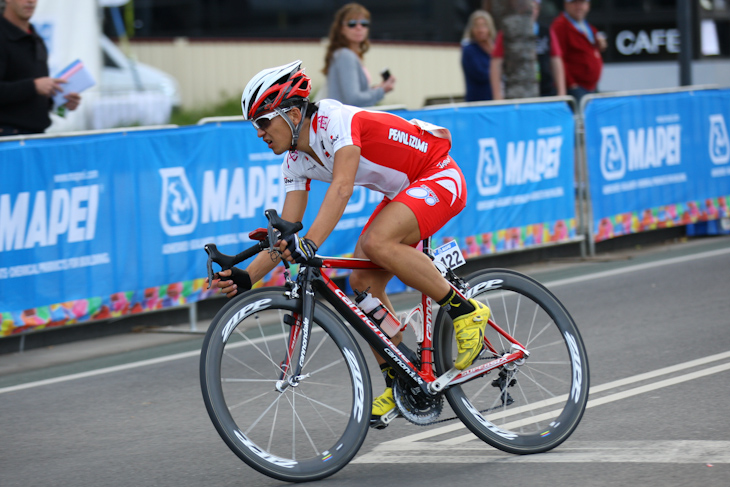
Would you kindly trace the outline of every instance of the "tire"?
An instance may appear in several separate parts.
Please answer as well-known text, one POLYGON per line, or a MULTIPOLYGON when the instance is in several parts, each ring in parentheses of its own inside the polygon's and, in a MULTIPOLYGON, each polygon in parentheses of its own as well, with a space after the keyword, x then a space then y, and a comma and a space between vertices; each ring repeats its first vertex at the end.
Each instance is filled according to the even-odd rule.
MULTIPOLYGON (((306 359, 299 383, 277 390, 276 386, 282 371, 280 364, 285 357, 291 327, 283 318, 299 311, 302 301, 284 296, 284 289, 267 289, 246 293, 230 301, 218 313, 211 324, 202 347, 200 369, 202 393, 208 413, 219 434, 232 451, 251 467, 272 478, 293 482, 317 480, 333 474, 346 465, 357 453, 368 432, 372 400, 370 378, 364 356, 349 331, 331 311, 316 305, 306 359)), ((300 334, 293 355, 296 363, 302 339, 300 334)), ((285 377, 295 372, 296 366, 293 362, 285 377)))
MULTIPOLYGON (((449 388, 444 392, 452 408, 467 428, 484 441, 498 449, 515 454, 527 454, 545 452, 559 445, 569 437, 580 421, 587 403, 589 386, 589 371, 586 351, 575 323, 565 308, 550 291, 532 279, 513 271, 496 269, 479 272, 466 279, 470 286, 466 296, 487 304, 491 311, 490 319, 525 347, 530 355, 522 364, 509 364, 470 381, 449 388), (513 385, 504 388, 514 379, 513 385)), ((434 328, 435 366, 439 375, 453 367, 456 348, 452 321, 442 309, 438 314, 434 328)), ((509 342, 488 325, 484 336, 499 353, 509 352, 509 342)), ((486 349, 473 365, 481 365, 498 356, 486 349)))

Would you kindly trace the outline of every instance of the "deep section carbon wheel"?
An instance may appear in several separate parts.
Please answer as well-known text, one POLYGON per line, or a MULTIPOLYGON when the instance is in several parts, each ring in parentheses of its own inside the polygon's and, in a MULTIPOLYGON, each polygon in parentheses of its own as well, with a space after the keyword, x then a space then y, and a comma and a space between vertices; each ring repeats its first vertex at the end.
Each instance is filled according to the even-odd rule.
MULTIPOLYGON (((589 377, 587 354, 576 325, 565 308, 550 291, 533 279, 513 271, 496 269, 476 273, 465 280, 470 284, 466 295, 487 305, 491 312, 490 321, 523 345, 529 354, 527 358, 507 364, 475 379, 448 388, 444 393, 452 408, 465 425, 480 439, 501 450, 517 454, 537 453, 550 450, 565 441, 576 428, 583 414, 588 399, 589 377)), ((452 321, 445 312, 439 311, 434 328, 434 342, 436 349, 436 370, 439 375, 453 367, 456 350, 452 321)), ((487 326, 485 337, 487 346, 472 367, 494 360, 515 350, 508 341, 491 326, 487 326)))
POLYGON ((372 399, 370 380, 365 360, 351 334, 332 312, 321 306, 316 307, 307 346, 307 352, 301 373, 293 377, 306 332, 299 313, 300 301, 286 297, 283 289, 267 289, 246 293, 230 302, 218 313, 210 327, 202 348, 200 367, 202 392, 209 415, 218 432, 233 452, 249 465, 264 474, 280 480, 296 482, 316 480, 332 475, 347 464, 358 451, 367 433, 372 399))

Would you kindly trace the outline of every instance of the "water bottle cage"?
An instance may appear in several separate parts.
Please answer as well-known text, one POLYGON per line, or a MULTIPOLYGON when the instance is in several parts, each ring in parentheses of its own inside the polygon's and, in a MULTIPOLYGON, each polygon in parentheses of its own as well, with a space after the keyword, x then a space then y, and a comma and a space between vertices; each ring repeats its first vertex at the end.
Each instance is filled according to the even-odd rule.
POLYGON ((379 328, 388 312, 384 305, 381 303, 370 311, 367 315, 375 325, 376 324, 379 328), (380 313, 380 319, 375 317, 380 313))

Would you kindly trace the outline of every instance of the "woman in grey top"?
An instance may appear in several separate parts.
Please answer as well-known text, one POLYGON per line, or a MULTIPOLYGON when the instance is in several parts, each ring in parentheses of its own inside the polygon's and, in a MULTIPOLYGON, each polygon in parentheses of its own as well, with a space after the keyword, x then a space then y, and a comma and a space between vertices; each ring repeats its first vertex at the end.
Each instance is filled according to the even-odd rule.
POLYGON ((369 74, 362 63, 364 53, 368 50, 370 45, 368 39, 370 19, 370 12, 363 6, 356 3, 349 3, 338 10, 330 30, 328 47, 323 72, 327 77, 327 93, 326 98, 335 99, 345 104, 361 107, 372 106, 382 99, 386 93, 393 89, 396 79, 392 76, 377 85, 370 87, 371 80, 369 74))

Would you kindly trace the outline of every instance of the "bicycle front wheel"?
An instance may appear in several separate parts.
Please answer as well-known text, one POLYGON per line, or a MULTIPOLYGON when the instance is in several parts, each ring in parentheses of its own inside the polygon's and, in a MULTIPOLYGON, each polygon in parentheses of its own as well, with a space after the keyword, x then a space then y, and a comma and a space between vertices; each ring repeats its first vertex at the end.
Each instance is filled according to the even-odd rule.
POLYGON ((315 309, 305 362, 300 375, 294 378, 303 339, 300 300, 287 298, 283 289, 267 290, 246 293, 228 303, 216 316, 207 333, 201 353, 200 372, 203 398, 210 417, 220 435, 233 452, 249 465, 265 475, 284 481, 299 482, 320 479, 333 474, 346 465, 358 451, 368 431, 372 398, 369 374, 364 357, 351 334, 329 309, 319 306, 315 309))
MULTIPOLYGON (((515 454, 540 453, 554 448, 567 439, 577 426, 582 416, 588 399, 589 375, 587 355, 579 332, 571 316, 553 294, 535 280, 513 271, 496 269, 476 273, 466 280, 470 286, 466 296, 486 304, 491 310, 490 321, 524 346, 529 355, 526 359, 507 364, 473 380, 451 387, 444 393, 458 417, 479 438, 498 449, 515 454)), ((453 367, 456 347, 452 322, 445 312, 439 311, 434 329, 436 369, 439 375, 453 367)), ((477 366, 511 352, 511 343, 492 326, 488 325, 485 334, 485 349, 472 366, 477 366)))

